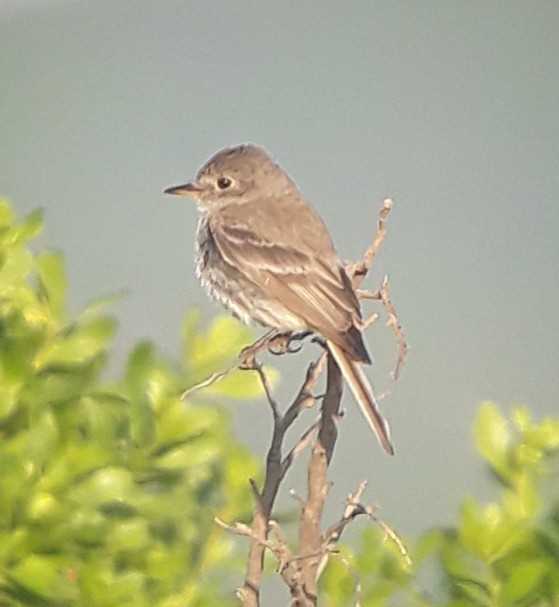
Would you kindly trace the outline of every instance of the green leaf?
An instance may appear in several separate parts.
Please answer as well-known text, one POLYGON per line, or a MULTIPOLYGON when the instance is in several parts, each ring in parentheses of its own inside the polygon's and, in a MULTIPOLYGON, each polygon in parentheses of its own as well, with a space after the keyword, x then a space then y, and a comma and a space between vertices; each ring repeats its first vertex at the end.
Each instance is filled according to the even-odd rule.
POLYGON ((149 522, 145 519, 136 517, 131 519, 120 522, 113 530, 110 537, 111 545, 111 549, 117 552, 130 552, 128 553, 140 552, 150 548, 151 540, 149 529, 149 522))
POLYGON ((509 423, 501 413, 496 405, 487 401, 481 405, 475 424, 475 434, 477 447, 484 457, 498 474, 507 480, 511 479, 513 472, 510 467, 509 454, 509 448, 511 441, 511 432, 509 423))
POLYGON ((483 587, 487 582, 487 573, 478 566, 478 564, 463 546, 453 538, 453 541, 448 541, 442 552, 442 558, 445 570, 455 580, 469 580, 483 587))
POLYGON ((64 261, 62 255, 56 252, 47 252, 39 255, 36 260, 36 265, 39 278, 41 291, 48 307, 53 317, 60 322, 64 319, 67 284, 64 268, 64 261))
POLYGON ((466 498, 462 507, 462 524, 459 537, 464 546, 474 555, 486 563, 492 563, 510 553, 523 539, 523 525, 516 520, 509 517, 504 508, 497 504, 490 504, 484 507, 478 506, 472 498, 466 498))
POLYGON ((176 399, 155 419, 158 440, 161 446, 166 446, 179 442, 193 439, 202 436, 210 436, 215 429, 224 424, 226 418, 223 411, 219 411, 215 408, 199 406, 191 407, 176 399))
POLYGON ((126 381, 129 392, 132 399, 148 398, 155 410, 164 405, 169 397, 178 395, 179 390, 177 382, 170 369, 152 343, 145 341, 139 343, 133 350, 129 357, 126 372, 126 381))
POLYGON ((0 299, 9 299, 24 304, 28 304, 32 301, 30 297, 32 292, 29 286, 25 281, 33 267, 33 258, 31 254, 24 249, 17 249, 15 248, 10 250, 4 258, 3 262, 0 266, 0 299))
POLYGON ((133 477, 130 471, 123 468, 119 468, 110 466, 96 471, 92 475, 76 486, 71 492, 72 499, 89 508, 96 508, 102 505, 116 501, 120 501, 124 503, 134 503, 138 497, 138 487, 135 485, 133 477))
POLYGON ((205 441, 204 443, 197 442, 194 444, 181 445, 176 448, 165 451, 161 456, 157 457, 156 462, 158 467, 169 470, 176 469, 182 469, 197 468, 200 472, 200 468, 208 466, 217 461, 220 453, 219 445, 205 441))
POLYGON ((82 326, 73 327, 70 331, 59 333, 45 348, 40 354, 37 361, 38 370, 43 370, 49 367, 62 367, 83 365, 104 351, 110 338, 114 335, 116 328, 116 321, 109 317, 99 317, 82 326))
POLYGON ((26 558, 10 570, 10 578, 14 581, 21 587, 28 591, 47 599, 54 597, 56 589, 60 581, 59 560, 51 556, 34 555, 32 554, 26 558))
POLYGON ((461 590, 470 600, 472 605, 483 607, 491 607, 492 605, 488 590, 484 586, 480 585, 475 581, 469 580, 459 580, 457 585, 461 590))
POLYGON ((107 312, 107 308, 109 308, 115 304, 120 302, 126 298, 130 293, 130 289, 122 289, 115 292, 95 298, 89 302, 84 309, 80 313, 78 317, 81 322, 87 321, 91 319, 107 312))
POLYGON ((4 230, 11 227, 14 221, 14 214, 10 205, 5 199, 0 198, 0 230, 4 230))
MULTIPOLYGON (((7 445, 8 441, 2 441, 0 449, 0 529, 10 529, 10 522, 15 512, 17 512, 21 502, 22 497, 26 496, 28 483, 26 471, 26 460, 22 456, 21 452, 24 448, 16 445, 7 445)), ((0 545, 0 555, 4 551, 5 545, 0 545)), ((21 443, 25 443, 25 434, 22 438, 21 443)))
POLYGON ((559 419, 547 418, 538 424, 533 423, 531 412, 525 407, 515 407, 512 413, 513 421, 522 434, 523 438, 523 442, 521 446, 525 451, 518 454, 523 462, 538 465, 544 457, 546 451, 551 451, 559 449, 559 419))
POLYGON ((22 245, 37 235, 43 229, 43 211, 39 209, 29 214, 23 221, 12 230, 11 236, 9 244, 13 244, 22 245))
POLYGON ((535 478, 526 473, 520 473, 516 476, 514 489, 508 489, 503 492, 503 505, 509 517, 518 520, 529 519, 537 516, 541 510, 543 505, 539 490, 535 478))
POLYGON ((503 595, 508 604, 520 601, 529 595, 541 581, 546 569, 546 563, 538 559, 536 560, 528 560, 523 562, 515 563, 514 568, 505 584, 503 588, 503 595))

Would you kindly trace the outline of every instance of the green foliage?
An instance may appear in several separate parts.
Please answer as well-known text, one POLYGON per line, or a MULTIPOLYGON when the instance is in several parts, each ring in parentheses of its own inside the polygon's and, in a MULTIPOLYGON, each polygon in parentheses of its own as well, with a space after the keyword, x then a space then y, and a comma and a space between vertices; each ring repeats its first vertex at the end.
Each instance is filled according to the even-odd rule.
MULTIPOLYGON (((61 254, 49 252, 32 255, 27 243, 42 229, 41 213, 34 213, 18 224, 8 204, 0 202, 0 605, 10 607, 123 607, 191 607, 235 604, 230 591, 238 577, 224 584, 224 574, 245 559, 234 557, 234 541, 212 523, 216 514, 228 521, 245 517, 253 505, 246 480, 259 474, 254 458, 230 438, 228 412, 205 403, 181 402, 179 394, 215 370, 225 367, 250 340, 250 334, 231 319, 221 317, 205 332, 200 330, 198 314, 190 313, 184 323, 184 369, 177 369, 149 343, 140 343, 132 350, 122 378, 107 385, 100 376, 108 360, 108 347, 117 327, 100 300, 73 318, 66 311, 66 282, 61 254)), ((485 505, 467 496, 455 527, 432 530, 417 542, 400 544, 377 526, 369 527, 354 550, 341 546, 339 556, 333 556, 321 581, 321 603, 330 607, 354 604, 357 575, 361 583, 361 606, 405 605, 463 607, 556 607, 559 603, 559 487, 558 482, 559 418, 534 423, 527 408, 517 407, 507 419, 495 404, 485 403, 479 411, 475 431, 477 446, 499 485, 499 500, 485 505), (425 583, 435 578, 439 585, 427 591, 425 583), (403 544, 408 547, 412 565, 403 554, 403 544)), ((254 374, 235 372, 203 394, 238 398, 253 397, 261 390, 254 374)))
MULTIPOLYGON (((33 255, 25 245, 42 229, 41 213, 34 213, 18 225, 8 204, 0 202, 0 606, 135 606, 180 607, 233 603, 232 596, 220 597, 223 572, 233 563, 233 541, 212 523, 216 513, 227 519, 245 516, 252 504, 246 479, 259 475, 254 459, 229 437, 230 418, 224 409, 183 402, 178 398, 183 388, 237 353, 239 342, 247 339, 246 331, 230 320, 219 320, 219 331, 226 330, 229 338, 223 341, 213 326, 206 335, 201 334, 194 316, 188 318, 185 347, 197 353, 186 357, 186 368, 179 372, 148 343, 139 344, 130 354, 123 378, 107 386, 100 377, 108 358, 107 348, 115 331, 115 322, 98 302, 73 319, 66 312, 66 282, 61 254, 49 252, 33 255)), ((229 387, 228 396, 255 396, 256 386, 249 374, 239 372, 229 387)))
MULTIPOLYGON (((385 538, 379 529, 365 533, 360 547, 352 553, 345 548, 341 552, 360 577, 363 593, 362 607, 402 605, 465 607, 557 607, 559 603, 559 487, 558 481, 559 418, 545 419, 540 423, 534 423, 527 408, 517 406, 508 420, 494 403, 483 403, 478 414, 475 430, 477 445, 499 484, 500 496, 497 502, 484 505, 469 497, 464 500, 457 527, 430 531, 409 549, 413 565, 410 569, 392 540, 385 538), (423 588, 425 578, 436 578, 442 582, 439 587, 429 591, 423 588), (429 569, 429 575, 421 576, 422 567, 429 569)), ((354 599, 356 586, 351 572, 340 558, 328 567, 322 583, 328 606, 350 605, 354 599)))
POLYGON ((557 455, 559 451, 559 419, 546 419, 538 424, 534 423, 527 408, 519 407, 513 410, 511 420, 506 419, 495 404, 485 403, 480 409, 475 428, 478 448, 489 464, 501 486, 500 502, 487 505, 478 504, 471 498, 466 499, 463 505, 458 528, 444 533, 440 557, 446 573, 446 581, 450 596, 457 605, 479 605, 517 607, 528 605, 549 606, 559 605, 559 492, 557 484, 557 455))

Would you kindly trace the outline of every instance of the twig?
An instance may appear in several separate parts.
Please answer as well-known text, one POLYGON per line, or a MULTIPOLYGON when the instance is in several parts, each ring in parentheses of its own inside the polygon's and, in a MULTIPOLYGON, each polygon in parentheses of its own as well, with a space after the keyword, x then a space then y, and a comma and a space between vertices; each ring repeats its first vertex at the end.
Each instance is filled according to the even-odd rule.
POLYGON ((267 377, 263 370, 262 366, 254 359, 253 359, 250 367, 244 367, 248 369, 251 368, 257 372, 269 403, 275 420, 279 420, 281 416, 278 406, 273 396, 271 387, 267 377))
POLYGON ((377 232, 373 241, 366 251, 362 262, 358 262, 350 265, 346 268, 350 277, 354 288, 358 289, 371 267, 375 257, 383 241, 386 234, 386 224, 388 215, 393 207, 393 200, 390 198, 384 198, 379 215, 377 232))
POLYGON ((354 494, 349 494, 346 503, 346 508, 342 517, 338 522, 329 527, 323 535, 323 541, 327 544, 335 544, 340 538, 347 525, 355 518, 359 515, 365 514, 370 516, 372 514, 371 507, 367 508, 361 504, 362 497, 368 483, 364 480, 360 484, 354 494))
POLYGON ((378 320, 379 316, 379 314, 375 312, 365 319, 362 324, 362 328, 363 330, 368 328, 378 320))
POLYGON ((327 352, 323 352, 318 359, 310 364, 308 368, 305 380, 296 397, 290 406, 286 411, 280 423, 283 434, 292 425, 302 410, 312 405, 316 400, 312 393, 325 368, 327 357, 327 352))
POLYGON ((308 447, 318 427, 320 422, 317 421, 307 429, 288 453, 282 462, 283 474, 284 475, 292 464, 296 457, 308 447))
MULTIPOLYGON (((404 333, 403 328, 399 321, 394 307, 389 294, 389 283, 388 276, 385 274, 380 288, 376 292, 359 289, 356 293, 359 300, 364 299, 381 301, 387 313, 388 317, 387 325, 391 327, 396 339, 398 347, 398 354, 396 364, 394 369, 391 373, 391 379, 396 382, 399 378, 409 349, 404 333)), ((378 314, 374 313, 368 318, 363 321, 362 325, 363 329, 374 323, 378 318, 378 314)))
POLYGON ((360 504, 362 496, 367 484, 366 481, 362 481, 359 486, 355 494, 349 494, 346 504, 346 508, 343 515, 339 521, 329 527, 322 535, 322 543, 324 547, 323 554, 317 573, 317 578, 320 578, 326 566, 329 557, 332 553, 333 548, 340 538, 347 525, 348 525, 358 516, 362 514, 368 514, 368 510, 360 504))
POLYGON ((411 567, 413 563, 408 550, 403 541, 397 533, 389 526, 381 520, 375 515, 371 514, 371 519, 380 526, 383 530, 385 534, 396 546, 407 566, 411 567))
POLYGON ((381 300, 388 314, 388 320, 387 324, 391 327, 396 338, 398 346, 398 356, 395 368, 392 374, 393 381, 397 381, 400 375, 409 347, 406 341, 402 325, 400 323, 388 292, 388 276, 385 276, 382 283, 380 291, 381 300))

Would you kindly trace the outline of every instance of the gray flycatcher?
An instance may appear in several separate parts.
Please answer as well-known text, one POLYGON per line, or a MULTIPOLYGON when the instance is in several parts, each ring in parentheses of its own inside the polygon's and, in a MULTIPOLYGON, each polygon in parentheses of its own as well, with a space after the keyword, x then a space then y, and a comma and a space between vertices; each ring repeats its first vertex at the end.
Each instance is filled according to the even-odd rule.
POLYGON ((310 329, 322 335, 362 411, 384 450, 392 455, 394 450, 389 437, 389 427, 379 410, 370 384, 361 366, 371 363, 361 332, 361 311, 352 285, 339 259, 327 228, 314 208, 305 200, 295 184, 264 150, 253 145, 241 145, 219 151, 203 165, 193 182, 167 188, 164 193, 195 197, 200 215, 196 238, 196 272, 206 290, 244 323, 254 322, 279 332, 290 332, 310 329))

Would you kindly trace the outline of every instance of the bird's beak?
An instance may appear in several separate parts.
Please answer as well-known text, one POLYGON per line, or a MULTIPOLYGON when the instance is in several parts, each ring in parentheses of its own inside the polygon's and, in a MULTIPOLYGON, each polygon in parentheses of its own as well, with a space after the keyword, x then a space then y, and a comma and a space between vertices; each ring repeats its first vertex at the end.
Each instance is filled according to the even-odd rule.
POLYGON ((171 186, 165 189, 163 193, 168 194, 182 196, 192 196, 198 198, 202 190, 193 183, 188 183, 181 185, 175 186, 171 186))

